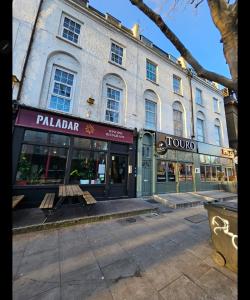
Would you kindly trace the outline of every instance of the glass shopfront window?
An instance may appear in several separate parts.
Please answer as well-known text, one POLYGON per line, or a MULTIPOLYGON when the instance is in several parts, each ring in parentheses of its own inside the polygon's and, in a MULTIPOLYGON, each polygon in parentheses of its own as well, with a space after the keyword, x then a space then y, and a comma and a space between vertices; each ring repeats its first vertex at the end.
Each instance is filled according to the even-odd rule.
POLYGON ((206 166, 202 165, 200 167, 200 178, 203 183, 205 180, 206 175, 205 174, 205 167, 206 166))
POLYGON ((157 163, 157 182, 166 182, 166 171, 167 165, 166 161, 158 160, 157 163))
POLYGON ((186 181, 193 181, 193 165, 191 164, 186 164, 186 181))
POLYGON ((54 184, 63 183, 65 175, 66 164, 67 154, 68 150, 64 148, 35 145, 23 144, 19 161, 17 169, 16 180, 16 185, 33 184, 54 184))
POLYGON ((26 142, 34 143, 47 144, 48 140, 48 134, 47 132, 37 131, 29 130, 25 130, 24 139, 25 143, 26 142))
POLYGON ((170 181, 175 182, 176 180, 176 163, 174 163, 168 162, 168 181, 170 181))
POLYGON ((106 153, 102 152, 98 152, 83 150, 78 150, 74 149, 73 154, 70 172, 70 183, 87 184, 98 184, 105 183, 106 163, 106 153))
POLYGON ((74 147, 70 171, 70 183, 87 184, 102 184, 106 182, 106 167, 107 155, 106 151, 108 147, 108 143, 104 141, 74 137, 74 147))
POLYGON ((182 163, 178 163, 179 176, 179 180, 180 182, 183 181, 193 181, 193 166, 192 164, 182 163))
POLYGON ((186 177, 186 175, 185 164, 183 163, 178 163, 179 179, 179 181, 185 181, 186 177))

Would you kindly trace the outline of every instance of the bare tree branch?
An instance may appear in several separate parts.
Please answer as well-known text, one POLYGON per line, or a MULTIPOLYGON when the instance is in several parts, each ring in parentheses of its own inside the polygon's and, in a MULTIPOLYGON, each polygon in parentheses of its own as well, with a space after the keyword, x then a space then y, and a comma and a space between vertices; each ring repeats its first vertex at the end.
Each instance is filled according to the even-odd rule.
POLYGON ((201 0, 195 5, 195 9, 196 8, 205 0, 201 0))
MULTIPOLYGON (((184 59, 191 65, 199 77, 208 79, 209 80, 214 81, 223 85, 227 87, 232 90, 237 91, 237 84, 232 80, 214 72, 209 71, 202 67, 198 61, 194 58, 190 52, 184 45, 180 40, 171 30, 166 24, 161 17, 161 16, 156 13, 143 2, 143 0, 130 0, 131 3, 136 6, 156 24, 163 33, 171 42, 179 52, 184 59)), ((215 0, 216 5, 220 5, 222 1, 225 3, 224 0, 220 0, 215 0)))

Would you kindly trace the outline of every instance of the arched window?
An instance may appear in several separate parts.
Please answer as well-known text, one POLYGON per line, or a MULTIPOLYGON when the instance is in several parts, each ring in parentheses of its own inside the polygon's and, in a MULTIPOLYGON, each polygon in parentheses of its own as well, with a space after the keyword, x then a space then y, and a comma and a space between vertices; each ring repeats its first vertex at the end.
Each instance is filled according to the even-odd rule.
POLYGON ((215 143, 216 145, 221 146, 221 124, 219 120, 219 119, 216 118, 214 123, 214 127, 215 143))
POLYGON ((178 136, 182 136, 184 135, 183 124, 183 113, 184 111, 181 103, 177 101, 176 100, 173 104, 173 113, 174 131, 174 135, 178 136))
POLYGON ((112 74, 108 74, 104 77, 103 82, 103 94, 105 106, 104 110, 105 112, 105 120, 109 122, 116 123, 122 123, 122 119, 121 115, 123 115, 124 106, 123 99, 125 92, 125 84, 122 78, 121 79, 118 75, 112 74))
POLYGON ((196 125, 196 132, 197 140, 203 142, 205 142, 205 117, 203 113, 199 111, 197 114, 196 125))
POLYGON ((67 53, 61 52, 57 52, 50 55, 47 61, 45 73, 44 78, 42 91, 40 99, 40 106, 48 108, 53 110, 66 112, 71 114, 73 107, 73 103, 76 98, 79 91, 76 87, 77 83, 77 78, 80 72, 80 64, 74 57, 67 53))
POLYGON ((145 127, 146 129, 155 130, 157 129, 157 102, 158 98, 156 94, 152 91, 148 90, 144 92, 145 106, 145 127))

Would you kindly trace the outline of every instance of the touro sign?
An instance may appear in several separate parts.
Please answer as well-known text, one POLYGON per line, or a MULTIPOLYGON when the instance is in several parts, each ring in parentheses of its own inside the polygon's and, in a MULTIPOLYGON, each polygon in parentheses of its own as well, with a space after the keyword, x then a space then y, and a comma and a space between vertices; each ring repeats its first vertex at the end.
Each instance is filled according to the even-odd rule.
POLYGON ((168 135, 161 133, 157 133, 156 136, 156 150, 158 154, 162 155, 166 153, 168 148, 169 149, 182 150, 186 151, 197 152, 197 144, 195 141, 188 139, 185 138, 168 135))

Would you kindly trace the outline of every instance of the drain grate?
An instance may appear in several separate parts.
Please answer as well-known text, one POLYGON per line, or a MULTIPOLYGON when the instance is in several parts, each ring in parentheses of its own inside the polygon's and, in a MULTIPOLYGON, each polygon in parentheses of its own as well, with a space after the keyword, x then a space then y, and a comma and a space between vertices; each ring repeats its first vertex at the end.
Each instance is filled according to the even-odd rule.
POLYGON ((135 218, 128 218, 117 220, 117 224, 118 223, 122 225, 127 225, 132 224, 136 222, 140 221, 144 222, 144 219, 141 217, 139 216, 135 218))
POLYGON ((205 215, 201 214, 198 214, 184 218, 185 219, 193 223, 198 223, 208 220, 208 217, 205 215))

